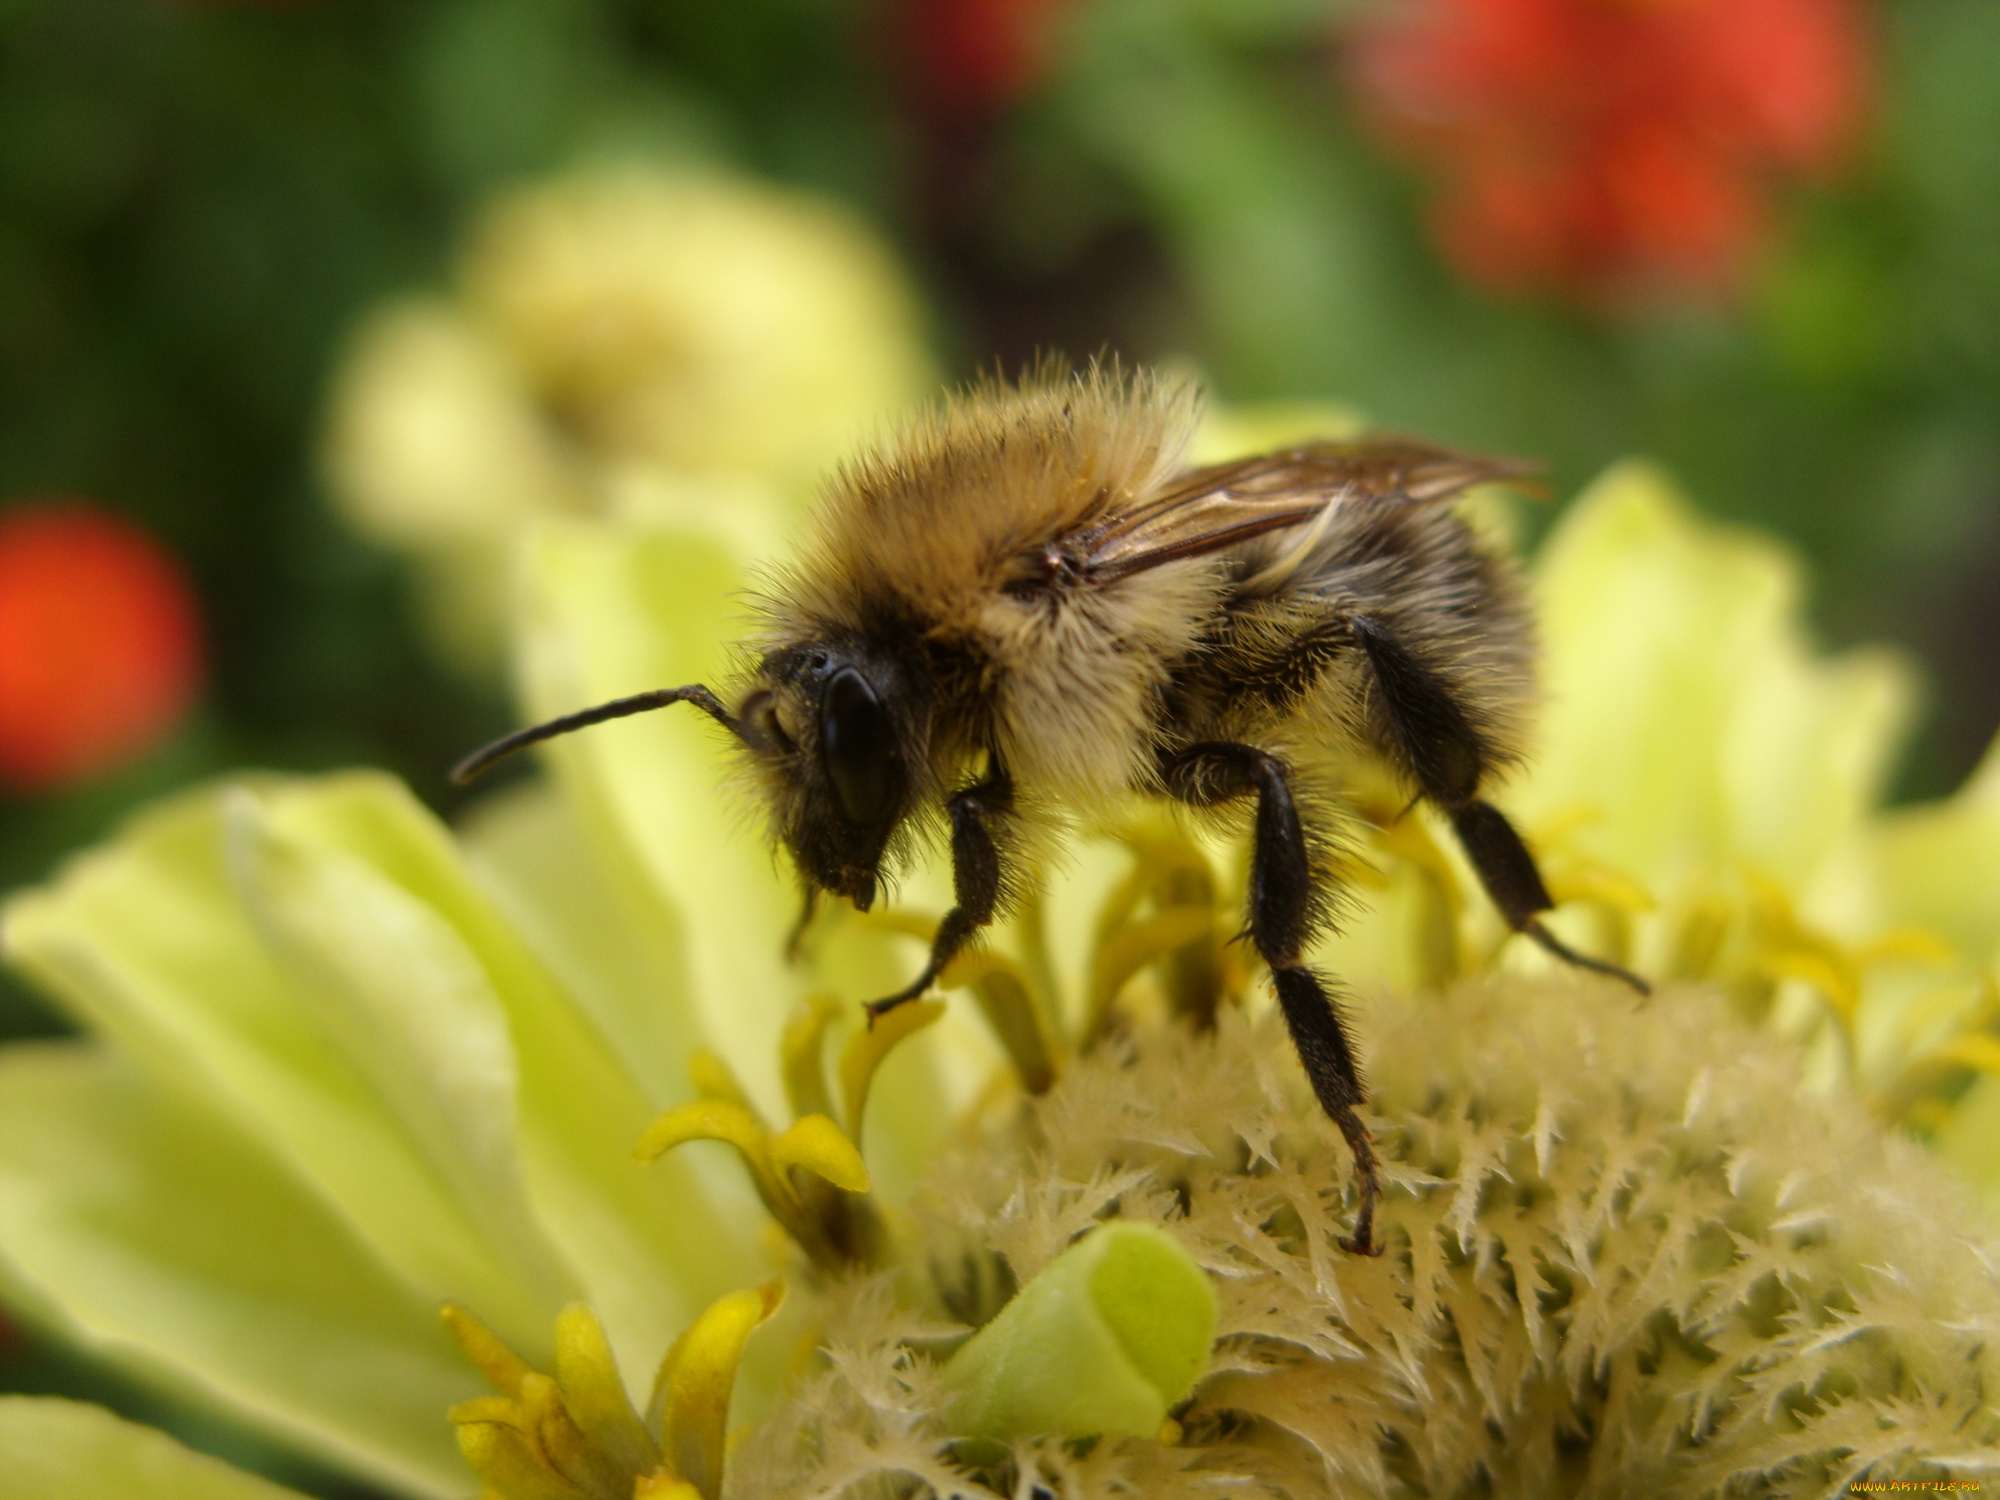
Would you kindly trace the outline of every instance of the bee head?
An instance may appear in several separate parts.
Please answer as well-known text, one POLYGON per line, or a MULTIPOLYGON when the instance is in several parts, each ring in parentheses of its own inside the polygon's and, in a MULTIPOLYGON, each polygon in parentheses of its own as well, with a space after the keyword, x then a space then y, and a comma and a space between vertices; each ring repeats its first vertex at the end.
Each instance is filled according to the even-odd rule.
POLYGON ((744 737, 771 794, 775 830, 813 885, 848 898, 864 911, 872 904, 886 848, 908 808, 915 733, 913 698, 903 673, 891 662, 852 645, 813 644, 785 647, 764 657, 740 712, 744 737))

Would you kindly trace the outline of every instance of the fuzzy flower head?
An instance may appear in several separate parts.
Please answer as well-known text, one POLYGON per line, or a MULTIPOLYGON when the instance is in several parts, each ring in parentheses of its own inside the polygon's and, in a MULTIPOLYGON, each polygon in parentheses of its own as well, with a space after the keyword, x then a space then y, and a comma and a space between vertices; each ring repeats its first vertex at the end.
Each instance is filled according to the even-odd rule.
MULTIPOLYGON (((922 1331, 884 1315, 881 1286, 862 1282, 836 1292, 824 1371, 806 1381, 738 1456, 742 1496, 861 1494, 900 1478, 919 1494, 1108 1496, 1285 1495, 1822 1495, 1864 1476, 1961 1477, 2000 1469, 2000 1427, 1988 1403, 2000 1302, 1991 1234, 1916 1146, 1886 1139, 1849 1111, 1796 1099, 1796 1059, 1731 1022, 1709 997, 1678 989, 1637 1010, 1624 990, 1595 980, 1481 980, 1371 1011, 1372 1125, 1390 1182, 1381 1259, 1352 1258, 1336 1248, 1354 1188, 1345 1150, 1296 1077, 1280 1029, 1226 1011, 1216 1037, 1153 1028, 1095 1052, 1003 1132, 952 1154, 924 1194, 924 1297, 964 1321, 1004 1320, 1105 1225, 1157 1227, 1208 1273, 1220 1302, 1216 1341, 1199 1378, 1162 1431, 1077 1444, 1074 1438, 1116 1431, 1060 1367, 1042 1373, 1077 1405, 1072 1426, 971 1443, 954 1392, 991 1357, 974 1341, 940 1363, 928 1354, 922 1331)), ((1052 1353, 1076 1312, 1019 1336, 1052 1353)))
MULTIPOLYGON (((1354 767, 1336 870, 1365 900, 1314 961, 1344 978, 1373 1080, 1369 1122, 1389 1169, 1382 1259, 1337 1250, 1356 1206, 1350 1163, 1263 1012, 1266 983, 1242 942, 1243 850, 1139 810, 1029 885, 1014 919, 941 975, 941 996, 865 1028, 855 1004, 908 982, 951 895, 930 867, 870 914, 828 907, 785 961, 796 893, 717 791, 727 750, 698 714, 625 720, 548 746, 549 780, 502 789, 453 832, 387 777, 237 778, 159 806, 4 910, 6 954, 89 1032, 0 1053, 0 1260, 10 1305, 110 1360, 401 1493, 531 1500, 676 1496, 1260 1493, 1817 1493, 1841 1476, 1970 1474, 1994 1451, 1980 1386, 1999 1304, 1987 1230, 1916 1148, 1886 1144, 1869 1114, 1916 1122, 1944 1152, 1988 1104, 1997 806, 1984 781, 1953 802, 1884 817, 1873 802, 1904 702, 1903 668, 1880 655, 1822 661, 1800 636, 1783 553, 1700 520, 1649 470, 1622 469, 1576 505, 1538 567, 1550 696, 1538 770, 1502 796, 1550 871, 1567 940, 1672 984, 1640 1010, 1509 942, 1430 817, 1354 767)), ((748 564, 780 554, 779 533, 656 514, 546 520, 525 545, 519 663, 526 712, 536 719, 645 688, 714 678, 727 659, 748 564)), ((50 1473, 206 1463, 79 1408, 0 1405, 0 1435, 30 1432, 50 1473)), ((1982 1192, 2000 1179, 1969 1145, 1950 1160, 1982 1192)))
POLYGON ((1436 233, 1447 256, 1471 280, 1510 292, 1550 290, 1593 301, 1629 301, 1669 293, 1708 295, 1733 288, 1768 234, 1768 187, 1774 179, 1818 175, 1837 163, 1857 133, 1866 89, 1868 38, 1853 0, 1409 0, 1376 8, 1353 36, 1353 68, 1366 105, 1382 133, 1437 177, 1436 233))

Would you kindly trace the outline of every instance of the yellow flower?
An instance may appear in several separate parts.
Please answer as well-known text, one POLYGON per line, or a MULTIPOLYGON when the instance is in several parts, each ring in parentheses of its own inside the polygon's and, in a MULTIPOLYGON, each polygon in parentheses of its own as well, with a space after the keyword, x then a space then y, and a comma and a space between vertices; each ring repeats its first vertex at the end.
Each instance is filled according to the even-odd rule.
MULTIPOLYGON (((2000 1069, 2000 897, 1996 758, 1958 797, 1934 806, 1885 811, 1879 804, 1916 701, 1912 668, 1895 653, 1868 647, 1825 658, 1812 650, 1802 621, 1799 561, 1774 540, 1701 519, 1656 469, 1637 463, 1614 468, 1572 506, 1543 547, 1532 572, 1544 644, 1544 706, 1531 765, 1498 799, 1527 831, 1562 908, 1550 922, 1579 946, 1663 980, 1696 980, 1723 987, 1743 1015, 1814 1041, 1813 1073, 1824 1085, 1855 1089, 1884 1118, 1938 1131, 1949 1156, 2000 1197, 2000 1156, 1955 1108, 2000 1109, 2000 1084, 1967 1085, 2000 1069)), ((1407 989, 1482 968, 1492 954, 1525 969, 1546 966, 1525 944, 1509 944, 1440 823, 1364 779, 1357 786, 1364 828, 1358 877, 1376 888, 1328 960, 1362 984, 1407 989)))
POLYGON ((497 658, 505 618, 505 563, 522 523, 550 514, 707 514, 724 526, 735 513, 795 505, 823 470, 877 424, 913 403, 931 382, 915 296, 889 250, 843 208, 807 195, 708 172, 590 170, 532 187, 496 202, 470 232, 452 295, 399 299, 365 320, 333 385, 324 463, 331 492, 359 530, 416 559, 440 639, 466 662, 497 658))
MULTIPOLYGON (((1052 1216, 987 1206, 957 1262, 912 1194, 948 1147, 985 1152, 964 1180, 1053 1187, 1022 1143, 1021 1090, 1063 1101, 1133 1048, 1185 1073, 1146 1085, 1183 1114, 1145 1127, 1163 1151, 1217 1111, 1251 1133, 1232 1170, 1277 1168, 1241 1093, 1197 1089, 1203 1066, 1162 1025, 1219 1021, 1246 1067, 1237 1009, 1261 991, 1239 943, 1241 861, 1151 820, 1093 846, 945 980, 975 999, 904 1011, 911 1034, 862 1032, 852 1001, 890 992, 913 972, 947 889, 938 870, 913 871, 889 914, 825 913, 796 969, 781 957, 797 894, 724 794, 722 748, 697 714, 629 719, 549 746, 549 779, 498 792, 453 835, 385 777, 245 778, 170 801, 4 910, 5 951, 89 1027, 91 1040, 15 1047, 0 1056, 0 1281, 13 1305, 140 1373, 411 1495, 460 1493, 468 1483, 445 1411, 494 1495, 606 1494, 624 1484, 717 1486, 723 1360, 689 1393, 709 1458, 677 1458, 667 1414, 611 1401, 613 1383, 641 1393, 677 1340, 755 1282, 785 1280, 789 1323, 747 1343, 738 1417, 776 1410, 738 1483, 761 1495, 799 1460, 787 1434, 821 1432, 823 1455, 888 1443, 942 1483, 954 1464, 1040 1465, 1078 1497, 1131 1453, 1198 1470, 1221 1428, 1175 1418, 1186 1451, 1139 1437, 1066 1450, 954 1409, 942 1356, 1015 1285, 1053 1272, 1065 1241, 1139 1188, 1105 1149, 1103 1191, 1052 1216), (470 1362, 436 1319, 443 1301, 470 1310, 453 1322, 470 1362)), ((1504 798, 1539 840, 1577 942, 1719 986, 1742 1014, 1853 1042, 1821 1059, 1829 1082, 1932 1125, 1945 1148, 1978 1107, 1974 976, 1993 959, 1993 777, 1945 807, 1880 816, 1872 806, 1900 707, 1901 671, 1871 656, 1823 665, 1800 643, 1782 553, 1698 522, 1645 470, 1623 470, 1573 509, 1540 565, 1552 698, 1538 767, 1504 798)), ((525 711, 536 718, 638 689, 714 677, 728 651, 747 567, 782 550, 778 511, 667 510, 542 519, 525 545, 517 662, 525 711)), ((1357 768, 1350 870, 1370 904, 1322 957, 1369 999, 1379 1047, 1422 1051, 1423 984, 1537 961, 1501 935, 1440 830, 1357 768)), ((1060 1411, 1073 1439, 1139 1425, 1071 1360, 1046 1406, 1025 1405, 1008 1360, 967 1353, 958 1380, 987 1391, 979 1411, 1060 1411)), ((1309 1201, 1247 1221, 1305 1267, 1270 1266, 1291 1295, 1373 1273, 1327 1262, 1306 1210, 1343 1213, 1338 1153, 1319 1154, 1309 1201)), ((1384 1097, 1382 1122, 1403 1134, 1397 1192, 1413 1224, 1454 1165, 1421 1142, 1423 1109, 1384 1097)), ((1777 1097, 1734 1119, 1731 1150, 1761 1149, 1777 1097)), ((1556 1026, 1576 995, 1541 978, 1504 994, 1536 997, 1556 1026)), ((1721 1219, 1778 1254, 1792 1221, 1721 1219)), ((94 1419, 29 1414, 65 1453, 94 1419)), ((1506 1334, 1506 1358, 1545 1357, 1533 1317, 1506 1334)), ((1468 1088, 1485 1056, 1470 1021, 1452 1054, 1468 1088)), ((1090 1347, 1108 1358, 1146 1317, 1108 1320, 1090 1347)), ((1291 1064, 1262 1049, 1258 1088, 1284 1096, 1291 1064)), ((1484 1297, 1477 1255, 1435 1295, 1484 1297)), ((1435 1250, 1455 1267, 1483 1241, 1465 1225, 1435 1250)), ((1139 1384, 1171 1403, 1181 1349, 1139 1384)), ((1643 1026, 1678 1026, 1687 997, 1658 996, 1643 1026)), ((1146 1157, 1160 1187, 1146 1216, 1171 1218, 1174 1180, 1146 1157)), ((1531 1107, 1514 1155, 1554 1138, 1531 1107)), ((1964 1313, 1983 1319, 1982 1291, 1957 1278, 1964 1313)), ((1021 1305, 1066 1306, 1060 1278, 1021 1305)), ((1223 1330, 1245 1327, 1224 1276, 1223 1330)), ((1609 1145, 1566 1156, 1600 1171, 1609 1145)))

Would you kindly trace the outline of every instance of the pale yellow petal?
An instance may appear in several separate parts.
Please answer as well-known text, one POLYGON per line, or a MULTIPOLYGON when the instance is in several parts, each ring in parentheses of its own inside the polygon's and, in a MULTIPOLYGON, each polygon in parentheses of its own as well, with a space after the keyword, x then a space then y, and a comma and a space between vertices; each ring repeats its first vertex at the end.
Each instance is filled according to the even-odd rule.
POLYGON ((384 305, 360 326, 338 370, 330 397, 324 463, 330 491, 348 518, 367 534, 392 545, 432 549, 497 537, 536 514, 573 504, 572 480, 555 441, 538 416, 528 379, 506 350, 466 315, 439 301, 414 299, 384 305))
MULTIPOLYGON (((318 933, 340 981, 373 1013, 425 1004, 473 1021, 490 1002, 518 1072, 518 1146, 525 1219, 553 1247, 566 1274, 611 1327, 621 1357, 635 1373, 714 1295, 731 1284, 755 1242, 757 1220, 740 1198, 710 1199, 699 1174, 680 1161, 643 1173, 631 1164, 631 1146, 652 1114, 650 1103, 578 1009, 470 876, 445 830, 400 784, 380 776, 351 776, 304 784, 268 799, 275 836, 292 839, 316 876, 299 889, 292 917, 301 932, 318 933), (333 924, 346 907, 332 896, 363 892, 346 945, 333 924), (365 963, 358 952, 367 941, 379 951, 365 963), (321 882, 329 899, 311 899, 321 882), (447 975, 465 991, 445 990, 447 975)), ((441 1052, 428 1058, 432 1091, 444 1090, 459 1064, 441 1052)), ((489 1099, 483 1107, 486 1129, 501 1110, 489 1099)))
POLYGON ((1963 960, 1974 966, 1988 966, 2000 952, 2000 741, 1995 742, 1978 770, 1957 795, 1945 801, 1891 811, 1878 819, 1869 840, 1877 891, 1884 921, 1934 931, 1958 949, 1963 960))
MULTIPOLYGON (((781 949, 798 900, 746 811, 725 793, 731 770, 722 731, 697 710, 682 706, 592 729, 551 745, 547 755, 599 861, 636 923, 667 935, 684 971, 654 1002, 678 1035, 704 1037, 727 1056, 762 1108, 775 1116, 783 1100, 774 1047, 802 985, 783 962, 781 949)), ((643 689, 720 680, 742 619, 736 595, 745 581, 740 560, 712 538, 670 531, 633 532, 575 524, 545 528, 527 552, 525 623, 520 657, 527 717, 543 718, 643 689)))
POLYGON ((243 790, 232 795, 226 812, 230 854, 243 900, 314 1022, 385 1103, 426 1164, 527 1285, 558 1304, 572 1284, 529 1206, 518 1149, 516 1055, 505 1015, 486 973, 443 915, 398 885, 394 874, 340 848, 331 825, 369 777, 258 794, 243 790))
POLYGON ((154 1077, 199 1091, 261 1141, 341 1214, 382 1259, 431 1301, 460 1296, 532 1348, 544 1339, 554 1310, 453 1195, 384 1101, 316 1021, 312 1004, 254 927, 225 865, 221 793, 211 788, 171 800, 136 819, 109 843, 74 859, 50 886, 13 897, 0 930, 9 959, 76 1016, 116 1039, 154 1077))
POLYGON ((479 1379, 446 1338, 432 1303, 386 1270, 344 1222, 261 1147, 206 1105, 165 1094, 86 1043, 17 1044, 0 1052, 0 1248, 11 1293, 87 1347, 186 1397, 209 1402, 338 1464, 421 1494, 452 1495, 464 1479, 441 1418, 447 1405, 477 1393, 479 1379))
POLYGON ((1595 816, 1577 835, 1579 844, 1662 895, 1720 867, 1749 862, 1792 884, 1806 880, 1878 794, 1912 707, 1910 673, 1898 657, 1875 651, 1817 660, 1803 635, 1798 564, 1777 542, 1697 519, 1660 473, 1640 463, 1616 467, 1576 502, 1542 553, 1536 571, 1548 701, 1535 742, 1532 772, 1512 798, 1530 821, 1586 810, 1595 816))
POLYGON ((214 1500, 303 1500, 296 1493, 185 1447, 162 1432, 121 1419, 100 1407, 63 1399, 0 1395, 0 1500, 214 1500))
POLYGON ((699 1039, 675 1023, 676 1011, 665 999, 685 986, 684 959, 674 927, 644 921, 645 910, 626 883, 611 879, 589 847, 574 808, 544 783, 514 785, 478 804, 457 830, 469 866, 489 889, 515 929, 556 976, 612 1047, 622 1067, 640 1084, 656 1109, 687 1098, 688 1053, 699 1039))

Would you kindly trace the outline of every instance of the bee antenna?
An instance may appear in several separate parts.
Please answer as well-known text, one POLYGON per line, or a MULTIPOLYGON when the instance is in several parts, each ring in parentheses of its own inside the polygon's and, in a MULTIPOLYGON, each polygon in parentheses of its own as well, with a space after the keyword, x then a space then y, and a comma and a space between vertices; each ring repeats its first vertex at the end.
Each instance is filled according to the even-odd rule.
POLYGON ((450 781, 465 786, 499 762, 533 745, 608 721, 639 714, 683 702, 692 703, 748 744, 750 737, 741 721, 731 714, 706 686, 697 684, 669 689, 659 689, 620 698, 536 724, 502 737, 470 755, 451 769, 450 781))

